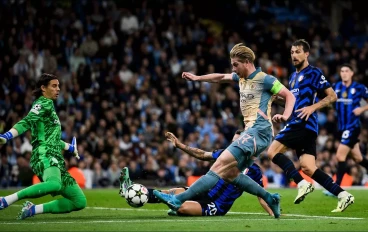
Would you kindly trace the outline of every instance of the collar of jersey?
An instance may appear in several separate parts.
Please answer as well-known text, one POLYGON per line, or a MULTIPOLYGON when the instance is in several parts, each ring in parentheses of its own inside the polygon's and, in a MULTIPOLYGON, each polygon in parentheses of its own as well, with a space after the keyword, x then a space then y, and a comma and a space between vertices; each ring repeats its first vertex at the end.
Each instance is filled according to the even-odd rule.
POLYGON ((255 71, 251 74, 249 76, 247 79, 253 79, 258 73, 262 71, 261 68, 262 67, 257 67, 255 71))
POLYGON ((310 63, 309 65, 300 71, 298 72, 296 72, 296 74, 300 74, 304 72, 311 67, 310 63))

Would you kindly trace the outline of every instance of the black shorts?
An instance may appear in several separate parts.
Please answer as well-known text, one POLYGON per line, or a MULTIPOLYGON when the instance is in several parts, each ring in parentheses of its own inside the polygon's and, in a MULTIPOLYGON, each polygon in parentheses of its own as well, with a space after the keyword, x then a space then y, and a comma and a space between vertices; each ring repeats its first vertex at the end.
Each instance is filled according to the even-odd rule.
POLYGON ((359 143, 360 128, 358 126, 357 128, 353 128, 348 130, 340 131, 340 143, 350 147, 352 149, 354 148, 355 144, 359 143))
POLYGON ((316 145, 317 133, 311 130, 307 129, 303 127, 295 126, 291 125, 284 128, 280 133, 276 135, 275 140, 276 140, 289 148, 293 149, 295 150, 298 157, 298 159, 301 155, 306 154, 312 155, 316 157, 316 145))
MULTIPOLYGON (((202 216, 222 216, 226 214, 230 209, 232 205, 219 205, 218 202, 216 202, 212 201, 208 195, 208 192, 207 192, 197 195, 193 198, 190 200, 193 201, 197 202, 201 205, 202 211, 202 216)), ((186 190, 190 187, 181 187, 184 188, 186 190)))

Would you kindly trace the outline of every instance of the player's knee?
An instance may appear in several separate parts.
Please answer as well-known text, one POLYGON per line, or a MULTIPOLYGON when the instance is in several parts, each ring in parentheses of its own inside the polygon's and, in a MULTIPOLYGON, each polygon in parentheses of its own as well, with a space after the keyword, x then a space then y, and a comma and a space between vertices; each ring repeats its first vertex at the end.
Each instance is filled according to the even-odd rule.
POLYGON ((232 182, 237 178, 240 173, 239 169, 237 167, 233 167, 233 168, 227 170, 223 176, 223 179, 227 182, 232 182))
POLYGON ((303 172, 304 173, 309 176, 311 177, 317 168, 317 167, 309 165, 301 164, 301 168, 303 172))
POLYGON ((87 205, 87 200, 85 196, 83 196, 85 195, 81 196, 75 199, 73 202, 76 209, 76 210, 80 210, 84 209, 87 205))
POLYGON ((217 172, 218 172, 223 165, 223 162, 220 160, 219 160, 213 164, 211 168, 212 171, 217 172))
POLYGON ((346 160, 347 154, 345 154, 341 152, 337 152, 336 157, 337 161, 340 162, 344 162, 346 160))
POLYGON ((363 157, 361 155, 359 156, 353 156, 354 161, 357 163, 359 163, 363 161, 363 157))
POLYGON ((188 204, 189 205, 185 204, 184 204, 182 205, 181 206, 177 212, 178 215, 185 216, 201 216, 202 214, 202 210, 199 206, 199 208, 194 208, 192 204, 192 206, 188 204))
POLYGON ((190 207, 189 207, 184 204, 183 205, 182 204, 177 212, 178 213, 181 215, 188 215, 188 213, 190 209, 190 207))
POLYGON ((279 153, 284 153, 286 150, 286 146, 282 144, 276 140, 274 140, 271 144, 267 151, 267 155, 271 160, 279 153))

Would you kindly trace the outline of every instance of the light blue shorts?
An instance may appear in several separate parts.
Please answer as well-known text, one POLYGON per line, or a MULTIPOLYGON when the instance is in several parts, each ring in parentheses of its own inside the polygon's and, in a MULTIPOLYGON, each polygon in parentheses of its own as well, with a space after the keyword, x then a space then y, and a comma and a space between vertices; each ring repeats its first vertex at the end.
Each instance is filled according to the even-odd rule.
POLYGON ((239 170, 243 170, 251 166, 256 158, 269 146, 272 140, 272 130, 267 131, 263 130, 261 134, 258 129, 254 128, 249 128, 248 130, 244 131, 240 134, 239 138, 230 144, 227 149, 234 156, 238 163, 239 170))

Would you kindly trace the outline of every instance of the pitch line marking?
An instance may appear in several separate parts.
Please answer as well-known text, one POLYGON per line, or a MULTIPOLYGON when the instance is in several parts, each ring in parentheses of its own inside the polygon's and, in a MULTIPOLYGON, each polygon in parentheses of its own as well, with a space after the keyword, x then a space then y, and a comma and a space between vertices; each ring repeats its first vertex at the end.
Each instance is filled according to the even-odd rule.
MULTIPOLYGON (((313 219, 314 218, 324 219, 351 220, 362 220, 366 218, 348 217, 328 216, 307 215, 295 214, 281 214, 281 219, 285 219, 285 217, 300 217, 313 219)), ((145 209, 122 208, 118 208, 100 207, 86 207, 86 209, 99 210, 103 210, 124 211, 140 211, 151 212, 149 211, 156 212, 167 212, 167 210, 163 210, 145 209)), ((265 213, 247 212, 236 212, 230 211, 226 214, 241 215, 269 215, 265 213)), ((269 220, 274 218, 269 218, 271 219, 254 219, 257 220, 269 220)), ((18 205, 11 205, 14 206, 20 206, 18 205)), ((290 220, 292 219, 288 219, 286 220, 290 220)))
MULTIPOLYGON (((28 221, 30 220, 19 222, 8 222, 0 223, 0 225, 29 225, 52 224, 73 224, 78 223, 76 224, 107 223, 137 223, 137 222, 141 223, 164 222, 191 222, 189 221, 196 222, 222 222, 227 221, 225 222, 232 221, 263 221, 278 220, 273 218, 263 219, 251 219, 243 218, 235 219, 229 218, 223 219, 211 217, 211 219, 206 219, 186 220, 180 219, 178 220, 176 216, 175 218, 169 219, 162 219, 162 220, 158 218, 154 220, 146 220, 142 219, 132 220, 103 220, 81 221, 54 221, 32 222, 28 221)), ((298 221, 303 220, 307 221, 312 220, 316 220, 311 218, 299 219, 294 218, 290 218, 288 219, 282 219, 280 220, 291 221, 298 221)))
MULTIPOLYGON (((281 216, 299 217, 312 218, 337 219, 356 220, 361 220, 366 218, 347 217, 329 216, 319 216, 315 215, 311 216, 310 215, 290 214, 282 214, 281 216)), ((112 210, 131 211, 136 211, 134 210, 141 211, 158 211, 167 212, 167 210, 159 210, 147 209, 119 208, 98 207, 97 207, 86 207, 87 209, 104 210, 112 210)), ((265 213, 245 212, 236 212, 230 211, 226 214, 243 215, 269 215, 265 213)))

